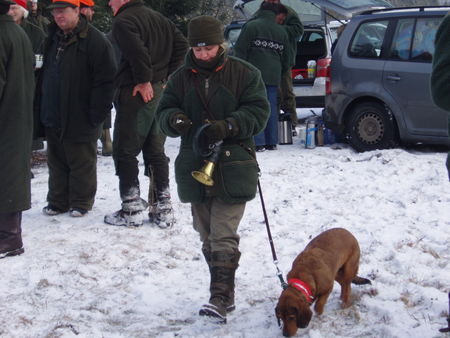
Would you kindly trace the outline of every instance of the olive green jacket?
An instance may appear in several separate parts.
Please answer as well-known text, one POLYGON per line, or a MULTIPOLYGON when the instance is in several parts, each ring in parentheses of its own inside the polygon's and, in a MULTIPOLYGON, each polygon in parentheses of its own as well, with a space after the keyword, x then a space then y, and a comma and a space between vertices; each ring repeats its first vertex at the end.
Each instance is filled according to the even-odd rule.
MULTIPOLYGON (((284 5, 288 12, 285 21, 282 26, 288 34, 288 43, 286 47, 286 52, 288 55, 290 69, 294 66, 296 62, 297 50, 297 45, 299 40, 303 33, 304 29, 303 25, 296 11, 292 8, 288 6, 284 5)), ((259 9, 254 15, 252 19, 256 19, 260 13, 259 9)))
POLYGON ((269 106, 266 96, 266 90, 259 71, 253 66, 239 59, 225 55, 222 63, 207 79, 193 66, 190 51, 186 57, 185 64, 171 76, 161 98, 157 111, 157 119, 164 134, 173 137, 181 136, 170 125, 171 115, 181 111, 192 121, 192 125, 187 134, 182 136, 179 153, 175 162, 175 173, 179 197, 182 202, 189 202, 196 203, 203 202, 206 196, 217 196, 229 203, 242 203, 255 197, 257 182, 257 164, 255 158, 253 136, 264 130, 269 114, 269 106), (196 181, 191 175, 192 171, 199 170, 204 164, 205 159, 195 154, 193 148, 194 135, 199 128, 205 124, 205 119, 221 120, 233 118, 238 127, 233 136, 225 139, 222 145, 218 163, 213 172, 214 187, 210 188, 196 181), (199 94, 203 95, 207 110, 199 95, 199 94))
POLYGON ((0 213, 16 212, 29 209, 31 201, 30 186, 30 162, 33 119, 32 110, 34 86, 34 73, 33 68, 34 56, 30 42, 24 31, 7 15, 0 15, 0 152, 1 159, 0 172, 0 180, 1 184, 0 195, 0 213))
POLYGON ((283 27, 275 22, 275 13, 268 10, 261 10, 256 18, 249 21, 244 25, 237 41, 234 47, 234 55, 250 63, 255 66, 261 71, 263 80, 266 85, 277 86, 280 84, 282 74, 290 68, 289 62, 289 55, 287 51, 287 47, 289 43, 287 33, 283 27))

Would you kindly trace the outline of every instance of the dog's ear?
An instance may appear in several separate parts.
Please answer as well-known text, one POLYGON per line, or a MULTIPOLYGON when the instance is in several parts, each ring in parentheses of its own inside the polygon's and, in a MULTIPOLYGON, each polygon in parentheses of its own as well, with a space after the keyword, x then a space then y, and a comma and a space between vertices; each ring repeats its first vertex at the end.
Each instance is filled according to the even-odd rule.
POLYGON ((308 325, 312 317, 312 312, 310 308, 308 303, 304 302, 302 302, 298 308, 297 306, 297 327, 300 328, 306 328, 308 325))
POLYGON ((281 315, 278 308, 278 304, 275 308, 275 314, 278 324, 279 327, 281 327, 281 320, 280 322, 281 315))

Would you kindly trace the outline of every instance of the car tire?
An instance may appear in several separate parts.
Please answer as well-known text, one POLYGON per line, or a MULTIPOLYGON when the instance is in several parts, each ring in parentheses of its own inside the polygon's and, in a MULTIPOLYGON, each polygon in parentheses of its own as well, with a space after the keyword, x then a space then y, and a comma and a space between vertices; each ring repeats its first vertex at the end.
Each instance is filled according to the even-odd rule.
POLYGON ((351 110, 346 128, 346 132, 349 144, 357 151, 361 152, 379 149, 385 149, 393 147, 397 144, 396 138, 397 139, 394 119, 392 115, 382 104, 375 102, 365 102, 357 105, 351 110))

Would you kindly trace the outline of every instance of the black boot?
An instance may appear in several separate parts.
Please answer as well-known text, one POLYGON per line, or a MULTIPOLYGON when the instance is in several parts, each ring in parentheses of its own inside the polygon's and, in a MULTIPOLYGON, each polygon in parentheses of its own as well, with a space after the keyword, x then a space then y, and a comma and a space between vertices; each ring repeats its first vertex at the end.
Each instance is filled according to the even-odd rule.
MULTIPOLYGON (((225 252, 212 252, 210 258, 209 264, 211 278, 210 289, 210 296, 209 303, 203 305, 199 312, 200 315, 217 318, 220 323, 226 323, 226 316, 227 312, 234 310, 234 284, 235 272, 237 268, 240 255, 239 251, 231 253, 225 252)), ((202 250, 208 262, 209 254, 207 250, 202 250)))
POLYGON ((0 259, 9 256, 21 255, 24 251, 22 242, 21 231, 21 224, 22 212, 15 212, 13 213, 0 213, 0 259))

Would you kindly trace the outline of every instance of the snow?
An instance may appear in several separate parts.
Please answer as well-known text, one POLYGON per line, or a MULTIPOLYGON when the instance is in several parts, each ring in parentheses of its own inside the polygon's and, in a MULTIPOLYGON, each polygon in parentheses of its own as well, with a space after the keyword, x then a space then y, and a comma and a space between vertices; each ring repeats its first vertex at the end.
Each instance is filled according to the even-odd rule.
MULTIPOLYGON (((82 218, 74 218, 66 214, 51 217, 41 214, 46 202, 48 171, 45 165, 33 169, 35 177, 32 181, 32 209, 23 213, 23 235, 26 254, 0 260, 0 337, 282 337, 274 315, 274 308, 282 290, 272 258, 259 197, 248 203, 240 228, 242 256, 236 279, 236 311, 228 315, 228 324, 220 325, 198 316, 198 309, 208 298, 209 273, 201 253, 198 235, 191 227, 190 205, 178 202, 173 166, 178 149, 179 139, 167 139, 166 150, 170 157, 171 189, 177 222, 172 229, 163 229, 147 224, 139 228, 114 227, 103 223, 103 216, 120 208, 118 185, 111 157, 98 156, 98 192, 93 210, 82 218)), ((353 305, 345 310, 340 308, 339 287, 336 283, 322 316, 313 316, 308 328, 298 330, 297 337, 449 337, 437 330, 447 326, 448 306, 447 294, 450 290, 450 187, 444 163, 447 152, 440 149, 420 147, 356 153, 349 146, 342 144, 307 149, 301 148, 299 138, 294 138, 294 145, 279 145, 278 150, 257 153, 262 172, 261 183, 271 229, 281 271, 286 275, 293 261, 312 237, 329 228, 343 227, 354 233, 361 247, 360 275, 372 279, 372 285, 353 286, 353 305)), ((147 196, 148 182, 140 165, 142 197, 147 196)))

